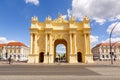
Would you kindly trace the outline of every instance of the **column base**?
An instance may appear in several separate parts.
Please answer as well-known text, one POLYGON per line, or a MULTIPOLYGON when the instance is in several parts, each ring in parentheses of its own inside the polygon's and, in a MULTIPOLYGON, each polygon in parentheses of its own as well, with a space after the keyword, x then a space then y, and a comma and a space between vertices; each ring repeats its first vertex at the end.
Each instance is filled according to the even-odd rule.
POLYGON ((39 56, 37 55, 31 54, 33 55, 29 55, 28 59, 28 63, 39 63, 39 56))
POLYGON ((93 55, 91 54, 86 54, 85 57, 85 63, 94 63, 93 59, 93 55))
POLYGON ((47 64, 51 63, 54 63, 54 60, 53 55, 50 54, 50 55, 45 54, 44 57, 44 62, 42 63, 49 63, 47 64))
POLYGON ((71 54, 70 57, 69 63, 78 63, 77 60, 77 55, 75 54, 71 54))

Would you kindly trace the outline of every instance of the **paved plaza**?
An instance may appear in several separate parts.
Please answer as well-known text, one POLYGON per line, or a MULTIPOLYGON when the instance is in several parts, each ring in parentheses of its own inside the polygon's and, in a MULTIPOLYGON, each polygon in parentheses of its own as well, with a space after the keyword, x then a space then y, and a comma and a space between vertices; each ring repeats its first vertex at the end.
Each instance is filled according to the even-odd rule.
POLYGON ((119 62, 115 62, 112 66, 110 63, 106 62, 97 63, 91 64, 81 64, 83 63, 75 64, 60 63, 50 64, 35 64, 19 63, 14 63, 9 65, 7 62, 3 62, 5 63, 0 63, 0 80, 120 80, 120 64, 117 63, 119 62))

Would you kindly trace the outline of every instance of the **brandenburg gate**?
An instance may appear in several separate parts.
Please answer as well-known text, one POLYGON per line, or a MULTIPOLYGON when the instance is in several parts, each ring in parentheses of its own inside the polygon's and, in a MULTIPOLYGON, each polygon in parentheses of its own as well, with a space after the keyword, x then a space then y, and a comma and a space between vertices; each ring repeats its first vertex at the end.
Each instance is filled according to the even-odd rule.
POLYGON ((59 44, 64 44, 66 48, 66 62, 71 63, 80 63, 78 62, 85 63, 92 63, 93 61, 93 59, 90 46, 90 36, 91 30, 90 25, 90 21, 88 17, 84 17, 82 21, 78 23, 74 17, 72 17, 68 20, 64 19, 61 14, 60 14, 57 19, 51 20, 53 19, 49 16, 46 18, 44 22, 39 22, 37 17, 32 17, 30 31, 30 51, 28 63, 53 63, 55 62, 56 54, 56 46, 59 44))

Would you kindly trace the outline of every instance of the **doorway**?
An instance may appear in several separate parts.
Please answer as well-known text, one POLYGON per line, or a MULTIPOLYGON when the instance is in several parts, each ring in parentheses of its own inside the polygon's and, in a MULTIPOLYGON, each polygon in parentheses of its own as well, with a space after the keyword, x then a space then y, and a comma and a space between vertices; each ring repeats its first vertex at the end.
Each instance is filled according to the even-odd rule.
POLYGON ((82 53, 80 52, 78 52, 77 55, 78 62, 82 62, 82 53))
POLYGON ((54 43, 54 62, 68 62, 68 58, 67 49, 67 44, 66 40, 62 39, 57 39, 54 43))
POLYGON ((44 52, 40 52, 42 53, 39 53, 39 62, 44 62, 44 52))

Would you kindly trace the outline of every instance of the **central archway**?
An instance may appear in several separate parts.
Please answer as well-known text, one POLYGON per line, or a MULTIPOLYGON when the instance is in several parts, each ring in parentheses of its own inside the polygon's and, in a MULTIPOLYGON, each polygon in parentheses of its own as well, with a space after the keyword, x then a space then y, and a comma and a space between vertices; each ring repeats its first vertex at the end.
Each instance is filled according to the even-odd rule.
POLYGON ((56 54, 57 50, 56 52, 57 48, 56 49, 57 45, 62 44, 66 47, 66 52, 64 58, 65 56, 65 62, 68 62, 68 50, 67 41, 63 39, 57 39, 56 41, 55 39, 54 46, 54 62, 56 62, 56 56, 57 52, 56 54))

